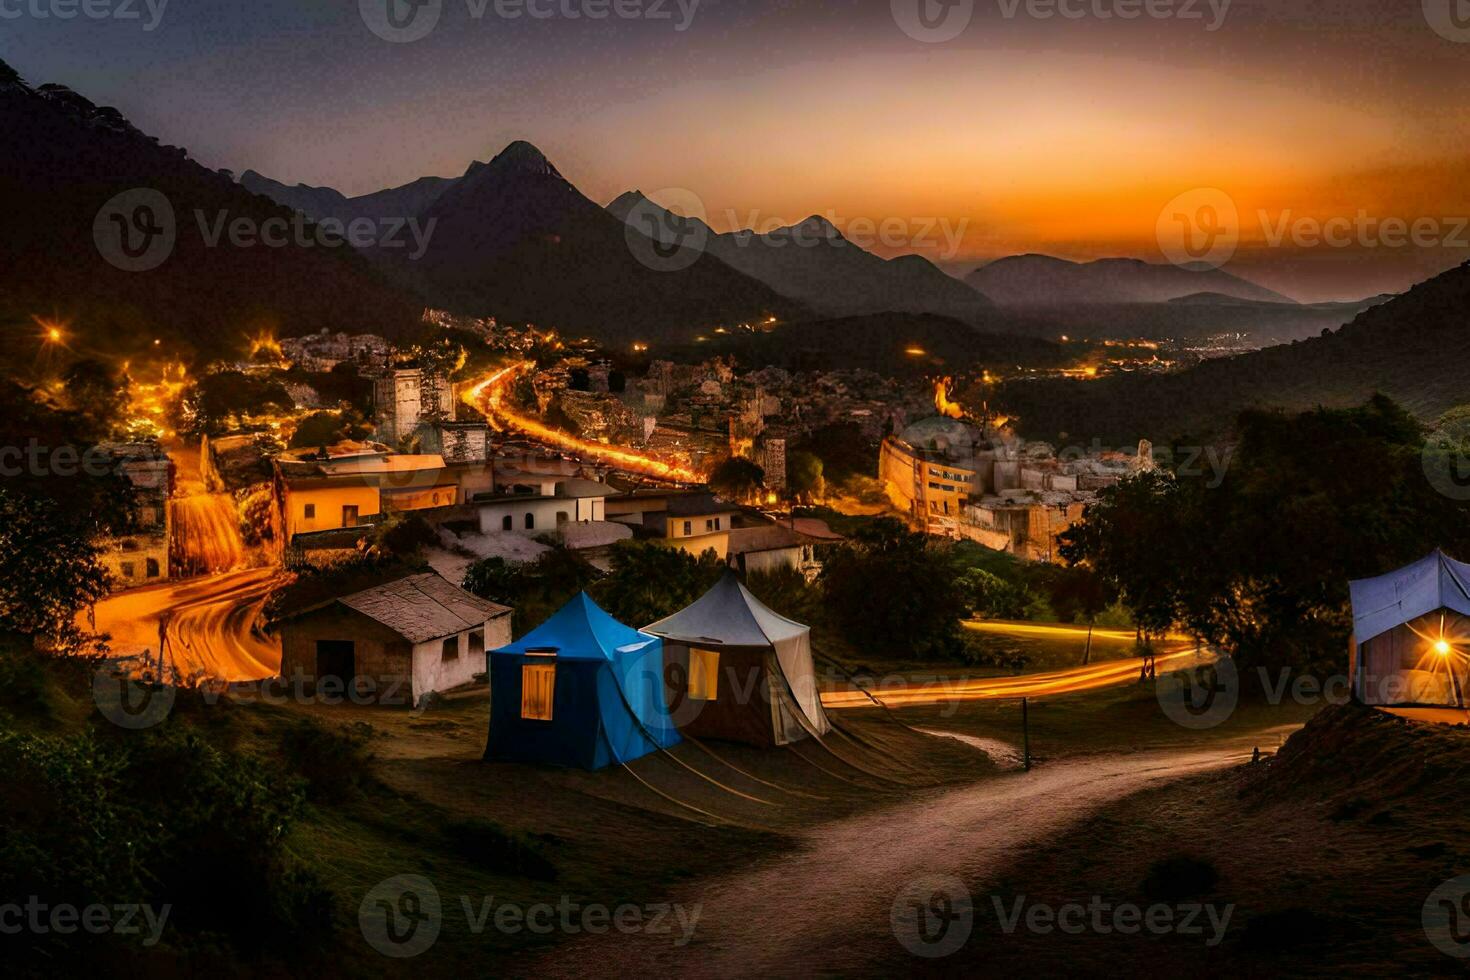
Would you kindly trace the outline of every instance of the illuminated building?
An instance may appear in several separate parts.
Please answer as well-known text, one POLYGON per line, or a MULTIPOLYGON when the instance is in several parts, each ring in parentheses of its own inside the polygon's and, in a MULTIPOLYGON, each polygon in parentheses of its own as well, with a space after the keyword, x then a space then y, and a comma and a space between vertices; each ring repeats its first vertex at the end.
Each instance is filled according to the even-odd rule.
POLYGON ((165 581, 169 578, 172 528, 170 504, 174 472, 172 460, 153 443, 106 445, 99 447, 108 453, 117 471, 128 479, 133 488, 130 512, 135 530, 131 533, 103 539, 97 542, 102 549, 101 560, 112 576, 114 590, 165 581))

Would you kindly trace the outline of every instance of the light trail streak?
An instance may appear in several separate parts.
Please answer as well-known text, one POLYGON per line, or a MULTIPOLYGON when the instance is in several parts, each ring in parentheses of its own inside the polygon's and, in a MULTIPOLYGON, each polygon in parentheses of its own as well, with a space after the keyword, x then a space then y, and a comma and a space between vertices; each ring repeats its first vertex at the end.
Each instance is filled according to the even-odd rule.
POLYGON ((504 404, 506 386, 519 374, 534 367, 533 362, 520 362, 498 371, 474 385, 462 396, 469 404, 482 408, 498 423, 541 442, 595 461, 607 463, 619 469, 677 483, 702 483, 704 478, 693 470, 636 451, 587 441, 548 426, 538 420, 514 411, 504 404))

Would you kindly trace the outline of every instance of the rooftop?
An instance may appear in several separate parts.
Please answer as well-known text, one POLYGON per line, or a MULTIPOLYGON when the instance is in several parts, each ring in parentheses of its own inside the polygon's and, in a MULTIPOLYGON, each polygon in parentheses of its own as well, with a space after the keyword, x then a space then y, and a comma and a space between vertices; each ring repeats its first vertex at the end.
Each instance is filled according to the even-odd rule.
POLYGON ((343 597, 337 601, 377 621, 413 643, 418 643, 450 636, 482 625, 488 620, 510 613, 511 609, 480 598, 455 586, 435 573, 423 573, 394 581, 343 597))

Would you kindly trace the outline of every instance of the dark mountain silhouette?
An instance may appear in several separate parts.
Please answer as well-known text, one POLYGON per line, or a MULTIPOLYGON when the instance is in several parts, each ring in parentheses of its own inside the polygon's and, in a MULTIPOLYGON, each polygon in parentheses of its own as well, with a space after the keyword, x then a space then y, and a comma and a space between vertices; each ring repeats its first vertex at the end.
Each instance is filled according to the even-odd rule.
POLYGON ((1111 258, 1079 263, 1044 255, 1030 254, 1002 258, 976 269, 964 281, 999 304, 1016 306, 1112 303, 1156 303, 1207 291, 1236 298, 1290 304, 1292 299, 1221 270, 1200 266, 1187 267, 1148 263, 1137 259, 1111 258))
POLYGON ((456 182, 458 178, 424 177, 401 186, 351 198, 330 187, 315 187, 303 184, 289 186, 266 177, 252 170, 247 170, 238 178, 241 186, 255 193, 263 195, 282 205, 301 211, 316 220, 331 218, 346 222, 362 216, 373 219, 396 218, 406 219, 419 215, 456 182))
POLYGON ((28 362, 36 357, 35 315, 67 320, 74 349, 123 352, 165 339, 170 353, 232 354, 241 351, 245 336, 269 330, 285 335, 328 329, 406 335, 417 329, 423 303, 386 279, 346 245, 233 246, 225 236, 211 247, 199 224, 217 227, 219 220, 293 218, 290 212, 241 188, 227 176, 192 162, 183 148, 167 146, 135 129, 115 108, 98 107, 64 86, 44 85, 32 89, 0 63, 0 207, 6 229, 0 237, 0 315, 5 325, 5 351, 28 362), (160 193, 171 208, 177 237, 171 252, 154 233, 166 216, 134 209, 116 217, 148 231, 133 243, 161 242, 167 257, 149 271, 125 271, 105 261, 93 224, 106 234, 112 219, 98 213, 119 194, 143 190, 160 193))
POLYGON ((687 339, 714 327, 777 318, 779 322, 806 317, 807 308, 710 256, 678 247, 662 249, 584 196, 531 144, 518 140, 487 163, 475 162, 416 216, 423 227, 433 227, 425 254, 415 261, 400 253, 378 255, 403 281, 445 308, 540 324, 618 344, 639 340, 687 339))
POLYGON ((792 370, 866 369, 885 376, 955 374, 983 365, 1023 365, 1029 367, 1054 367, 1066 363, 1069 354, 1059 343, 1008 333, 983 332, 957 319, 933 314, 889 313, 788 324, 763 333, 742 332, 707 336, 705 342, 656 351, 677 360, 694 360, 732 353, 743 366, 757 368, 770 364, 792 370))
POLYGON ((910 255, 886 260, 849 241, 828 220, 820 216, 764 234, 745 231, 716 234, 697 219, 675 218, 637 191, 626 192, 607 206, 609 211, 624 222, 635 209, 651 209, 670 222, 685 221, 703 237, 708 252, 738 270, 828 316, 848 316, 884 312, 931 312, 975 322, 993 309, 993 304, 975 289, 950 276, 922 256, 910 255))
POLYGON ((1376 392, 1387 395, 1427 422, 1470 399, 1470 341, 1466 337, 1465 310, 1470 307, 1470 267, 1470 263, 1439 275, 1404 294, 1361 312, 1351 323, 1321 336, 1226 359, 1206 362, 1190 370, 1163 376, 1120 375, 1092 382, 1034 381, 1007 387, 1002 396, 1007 409, 1020 416, 1022 431, 1035 438, 1057 438, 1063 432, 1071 442, 1097 437, 1124 446, 1141 437, 1165 440, 1183 435, 1199 439, 1220 437, 1228 432, 1238 412, 1248 407, 1281 408, 1293 411, 1360 404, 1376 392))

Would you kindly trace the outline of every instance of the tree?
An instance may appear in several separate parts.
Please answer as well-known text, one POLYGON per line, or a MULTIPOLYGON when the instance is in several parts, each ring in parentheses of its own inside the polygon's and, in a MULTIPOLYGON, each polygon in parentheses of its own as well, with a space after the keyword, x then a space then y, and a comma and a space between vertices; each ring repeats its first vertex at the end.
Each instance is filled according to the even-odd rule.
POLYGON ((101 552, 55 502, 44 498, 23 496, 0 488, 0 633, 24 638, 58 650, 69 651, 79 648, 84 635, 75 622, 81 610, 109 594, 110 577, 101 561, 101 552))
POLYGON ((742 502, 758 499, 764 486, 765 475, 763 469, 752 461, 739 457, 729 457, 719 464, 711 474, 708 482, 712 490, 728 499, 742 502))
POLYGON ((117 429, 122 420, 128 399, 127 391, 122 377, 100 361, 84 358, 76 362, 62 376, 68 402, 93 430, 106 434, 117 429))
POLYGON ((712 549, 697 558, 679 549, 648 541, 621 541, 611 551, 611 573, 593 586, 592 593, 599 604, 617 619, 640 627, 665 617, 692 603, 717 582, 726 567, 712 549))
POLYGON ((835 626, 857 647, 918 657, 952 655, 959 647, 959 624, 969 610, 945 543, 933 542, 924 534, 911 532, 897 519, 883 518, 862 526, 828 556, 820 579, 835 626))
POLYGON ((370 434, 370 430, 363 419, 354 410, 337 411, 321 411, 312 413, 300 422, 293 433, 289 444, 291 448, 304 448, 328 446, 347 439, 361 439, 370 434))
POLYGON ((814 454, 803 451, 797 451, 788 456, 788 472, 787 483, 790 494, 803 503, 810 503, 820 499, 825 495, 824 465, 821 459, 814 454))
POLYGON ((1470 547, 1470 509, 1438 491, 1425 476, 1425 440, 1419 424, 1390 400, 1378 395, 1359 408, 1318 410, 1297 415, 1255 411, 1243 413, 1237 421, 1238 445, 1230 466, 1219 480, 1212 474, 1143 474, 1103 493, 1083 521, 1064 536, 1063 557, 1091 568, 1122 596, 1143 627, 1155 632, 1176 623, 1229 650, 1243 667, 1326 669, 1338 661, 1350 631, 1346 582, 1390 571, 1439 547, 1464 554, 1470 547))
POLYGON ((547 551, 531 562, 512 563, 499 556, 493 556, 475 563, 468 568, 462 587, 476 595, 513 608, 513 630, 518 637, 538 625, 579 593, 589 588, 600 576, 600 572, 574 551, 558 547, 547 551))

